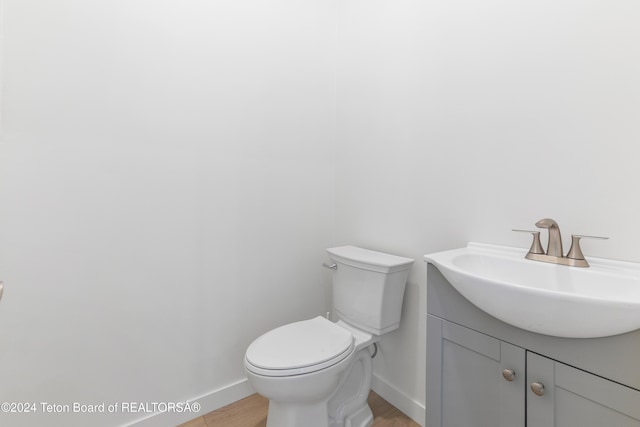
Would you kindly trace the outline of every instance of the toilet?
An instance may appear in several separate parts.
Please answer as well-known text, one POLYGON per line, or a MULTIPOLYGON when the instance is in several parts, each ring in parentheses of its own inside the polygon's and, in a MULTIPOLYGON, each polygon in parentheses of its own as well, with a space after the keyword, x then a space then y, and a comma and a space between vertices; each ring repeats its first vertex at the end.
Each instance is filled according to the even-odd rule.
POLYGON ((372 376, 372 355, 378 349, 373 346, 381 336, 399 327, 406 280, 414 260, 351 246, 344 246, 327 249, 333 271, 333 309, 338 319, 335 323, 321 316, 281 326, 258 337, 247 349, 244 361, 245 370, 249 382, 257 392, 269 400, 267 427, 366 427, 372 423, 373 417, 367 402, 372 376))

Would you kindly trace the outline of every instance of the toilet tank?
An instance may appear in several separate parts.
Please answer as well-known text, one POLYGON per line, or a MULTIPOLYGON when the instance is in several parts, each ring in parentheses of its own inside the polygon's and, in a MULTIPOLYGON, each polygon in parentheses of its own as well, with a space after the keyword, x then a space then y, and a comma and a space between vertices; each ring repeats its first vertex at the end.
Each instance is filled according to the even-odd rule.
POLYGON ((335 312, 344 321, 354 326, 377 335, 381 335, 399 327, 405 286, 409 272, 414 260, 397 256, 351 246, 344 246, 327 249, 330 258, 337 266, 333 274, 333 304, 335 312))

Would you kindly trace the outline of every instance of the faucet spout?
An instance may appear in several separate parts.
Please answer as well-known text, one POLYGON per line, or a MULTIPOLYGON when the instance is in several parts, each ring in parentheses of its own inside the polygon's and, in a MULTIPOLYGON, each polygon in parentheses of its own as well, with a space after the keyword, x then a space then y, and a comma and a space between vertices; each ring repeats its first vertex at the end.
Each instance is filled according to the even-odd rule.
POLYGON ((546 255, 558 257, 563 257, 563 252, 562 241, 559 227, 556 221, 549 218, 545 218, 535 223, 536 227, 548 229, 548 243, 547 248, 546 255))

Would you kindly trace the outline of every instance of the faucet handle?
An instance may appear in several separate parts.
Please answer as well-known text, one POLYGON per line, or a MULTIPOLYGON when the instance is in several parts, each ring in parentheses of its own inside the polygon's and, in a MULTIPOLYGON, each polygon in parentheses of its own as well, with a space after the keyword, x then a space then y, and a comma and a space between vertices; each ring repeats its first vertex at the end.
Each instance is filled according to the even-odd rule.
POLYGON ((595 239, 604 240, 608 239, 608 237, 595 236, 585 235, 572 235, 572 243, 569 251, 565 257, 578 260, 584 260, 585 258, 580 246, 580 239, 583 238, 595 239))
POLYGON ((540 231, 535 230, 513 229, 511 231, 517 232, 532 233, 533 239, 529 252, 531 254, 545 254, 540 241, 540 231))

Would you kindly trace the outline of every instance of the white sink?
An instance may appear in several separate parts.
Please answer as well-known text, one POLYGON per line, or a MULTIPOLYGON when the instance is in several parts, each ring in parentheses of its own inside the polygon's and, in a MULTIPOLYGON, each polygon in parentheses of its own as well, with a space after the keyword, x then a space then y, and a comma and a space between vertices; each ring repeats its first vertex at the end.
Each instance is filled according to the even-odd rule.
POLYGON ((569 267, 524 259, 527 249, 472 243, 464 248, 425 255, 425 260, 434 265, 458 292, 483 311, 507 323, 526 330, 553 336, 575 338, 591 338, 616 335, 640 329, 640 264, 588 257, 590 268, 569 267))

